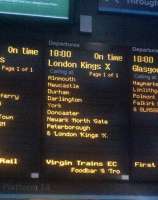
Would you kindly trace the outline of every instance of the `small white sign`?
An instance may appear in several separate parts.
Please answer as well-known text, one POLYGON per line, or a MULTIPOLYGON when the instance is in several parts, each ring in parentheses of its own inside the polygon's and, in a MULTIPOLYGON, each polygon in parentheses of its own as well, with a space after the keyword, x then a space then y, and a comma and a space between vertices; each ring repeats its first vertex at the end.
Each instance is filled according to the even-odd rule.
POLYGON ((92 33, 92 16, 82 15, 80 15, 80 32, 87 33, 92 33))
POLYGON ((38 179, 39 177, 39 173, 35 172, 32 172, 34 173, 30 173, 32 174, 30 175, 32 179, 38 179))
POLYGON ((121 175, 121 180, 124 180, 129 181, 129 175, 121 175))

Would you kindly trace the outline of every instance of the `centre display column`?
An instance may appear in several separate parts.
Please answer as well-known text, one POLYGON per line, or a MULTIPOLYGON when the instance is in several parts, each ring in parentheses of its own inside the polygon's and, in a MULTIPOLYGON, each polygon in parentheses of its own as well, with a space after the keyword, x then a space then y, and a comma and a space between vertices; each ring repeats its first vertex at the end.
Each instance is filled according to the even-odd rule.
POLYGON ((128 163, 128 99, 128 72, 125 63, 124 49, 119 47, 109 47, 101 43, 89 43, 85 44, 62 42, 55 42, 51 40, 49 42, 47 58, 47 75, 45 121, 44 146, 43 168, 45 178, 91 178, 106 179, 129 180, 128 163))

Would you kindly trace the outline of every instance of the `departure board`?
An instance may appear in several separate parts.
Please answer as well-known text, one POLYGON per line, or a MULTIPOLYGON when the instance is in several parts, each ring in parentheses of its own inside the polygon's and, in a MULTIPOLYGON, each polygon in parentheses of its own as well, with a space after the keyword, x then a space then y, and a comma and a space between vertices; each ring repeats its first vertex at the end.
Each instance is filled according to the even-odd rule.
POLYGON ((132 154, 133 158, 133 164, 132 162, 133 168, 132 173, 134 180, 158 180, 158 157, 157 159, 158 153, 158 134, 157 136, 158 129, 158 125, 157 121, 158 117, 158 57, 157 59, 158 54, 158 50, 154 49, 146 48, 148 49, 132 47, 131 62, 131 70, 132 74, 131 75, 132 79, 131 83, 132 93, 132 105, 133 109, 132 116, 132 124, 133 150, 132 154))
POLYGON ((0 180, 18 179, 39 180, 37 182, 59 180, 89 180, 122 181, 126 182, 135 181, 158 181, 158 158, 157 160, 158 148, 157 142, 158 122, 158 50, 150 48, 127 47, 112 45, 96 42, 84 42, 55 41, 52 39, 41 42, 29 39, 21 39, 17 40, 11 39, 1 40, 0 53, 0 180))
POLYGON ((39 88, 40 88, 41 66, 41 56, 39 47, 37 45, 33 45, 31 41, 30 46, 27 42, 23 43, 25 44, 12 42, 8 43, 3 43, 1 40, 0 53, 0 178, 39 178, 39 153, 40 145, 39 147, 40 129, 40 108, 41 104, 40 102, 41 96, 39 88))
POLYGON ((46 92, 47 96, 45 118, 44 163, 44 175, 48 178, 55 178, 64 177, 69 178, 73 177, 82 178, 96 178, 109 179, 128 180, 128 144, 127 140, 128 120, 127 116, 128 112, 128 76, 125 57, 123 49, 116 47, 112 47, 99 43, 88 43, 84 45, 77 43, 65 43, 55 42, 50 40, 47 51, 47 83, 46 92))

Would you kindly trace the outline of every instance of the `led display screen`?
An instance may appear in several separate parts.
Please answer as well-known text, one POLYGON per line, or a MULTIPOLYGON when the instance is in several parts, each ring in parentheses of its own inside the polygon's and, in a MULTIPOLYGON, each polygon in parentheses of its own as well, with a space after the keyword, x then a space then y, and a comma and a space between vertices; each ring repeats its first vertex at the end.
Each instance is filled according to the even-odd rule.
POLYGON ((126 70, 124 50, 120 47, 112 47, 98 43, 88 43, 85 45, 78 43, 73 43, 65 44, 52 42, 48 47, 47 60, 47 85, 46 92, 47 96, 46 113, 46 124, 44 148, 45 155, 45 174, 48 178, 53 177, 65 176, 66 177, 114 179, 123 180, 128 180, 128 145, 127 141, 128 135, 127 131, 128 129, 128 99, 127 100, 128 87, 127 70, 126 70))
POLYGON ((39 124, 40 118, 40 112, 39 108, 41 105, 40 101, 41 97, 41 89, 40 91, 41 83, 41 65, 38 64, 41 62, 41 53, 40 49, 38 45, 29 44, 27 45, 13 42, 2 44, 1 42, 0 55, 0 78, 1 82, 0 91, 0 131, 1 135, 0 166, 0 177, 5 178, 6 176, 14 178, 22 177, 24 178, 39 177, 39 154, 40 144, 39 140, 41 136, 40 132, 41 132, 39 124))
POLYGON ((0 178, 10 178, 19 179, 23 178, 32 179, 54 180, 56 179, 63 180, 70 179, 128 181, 158 181, 158 161, 157 157, 158 149, 157 142, 158 138, 157 135, 158 127, 157 123, 158 111, 158 60, 157 58, 158 50, 147 48, 113 46, 102 43, 92 42, 88 43, 50 40, 40 43, 29 39, 29 41, 24 41, 10 40, 10 42, 1 41, 0 52, 0 147, 0 178))
POLYGON ((70 18, 70 1, 68 0, 0 0, 0 13, 3 14, 7 14, 27 16, 40 17, 45 18, 49 18, 63 20, 69 20, 70 18))
POLYGON ((157 96, 158 88, 157 90, 158 84, 158 68, 157 49, 144 48, 140 48, 132 47, 131 50, 132 61, 131 66, 132 73, 131 76, 131 86, 132 90, 131 99, 133 111, 131 120, 132 134, 133 139, 132 142, 133 143, 132 162, 133 167, 132 174, 135 180, 157 180, 158 175, 157 166, 158 168, 157 152, 158 154, 157 137, 157 132, 158 128, 157 124, 158 110, 158 94, 157 96))
POLYGON ((158 1, 156 0, 99 0, 99 11, 104 12, 124 13, 134 14, 149 15, 158 15, 158 1))

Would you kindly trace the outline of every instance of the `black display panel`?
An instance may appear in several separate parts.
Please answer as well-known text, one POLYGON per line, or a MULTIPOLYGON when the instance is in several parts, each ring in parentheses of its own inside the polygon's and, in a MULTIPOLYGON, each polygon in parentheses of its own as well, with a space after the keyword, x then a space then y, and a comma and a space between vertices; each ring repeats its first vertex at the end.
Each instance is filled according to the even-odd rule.
POLYGON ((85 44, 75 43, 63 43, 50 40, 48 45, 46 63, 47 61, 47 84, 46 91, 47 97, 45 130, 44 153, 44 176, 48 178, 94 178, 109 179, 128 180, 129 176, 128 165, 129 165, 128 152, 128 103, 128 70, 126 66, 125 50, 120 47, 110 47, 101 43, 89 43, 85 44))
POLYGON ((132 164, 133 166, 132 173, 134 180, 158 180, 158 161, 157 157, 158 153, 158 138, 157 134, 158 130, 158 125, 157 121, 158 117, 158 57, 157 59, 158 51, 155 49, 131 47, 131 72, 132 82, 131 80, 132 97, 131 101, 133 109, 132 116, 132 133, 133 141, 132 139, 133 146, 133 150, 132 154, 133 160, 132 164))
POLYGON ((50 40, 47 43, 25 39, 18 40, 10 39, 11 40, 1 41, 0 52, 0 171, 0 176, 1 180, 12 178, 13 180, 22 179, 38 179, 39 181, 76 179, 93 180, 146 181, 158 181, 157 160, 157 133, 158 129, 157 120, 158 107, 157 106, 158 82, 157 49, 130 47, 111 46, 103 43, 95 43, 65 42, 50 40))
POLYGON ((41 83, 41 55, 39 46, 34 44, 33 42, 14 42, 14 40, 9 42, 5 42, 1 41, 0 52, 0 178, 26 178, 30 179, 35 178, 39 178, 40 155, 39 154, 41 129, 39 123, 40 123, 41 109, 41 91, 40 87, 41 83))

